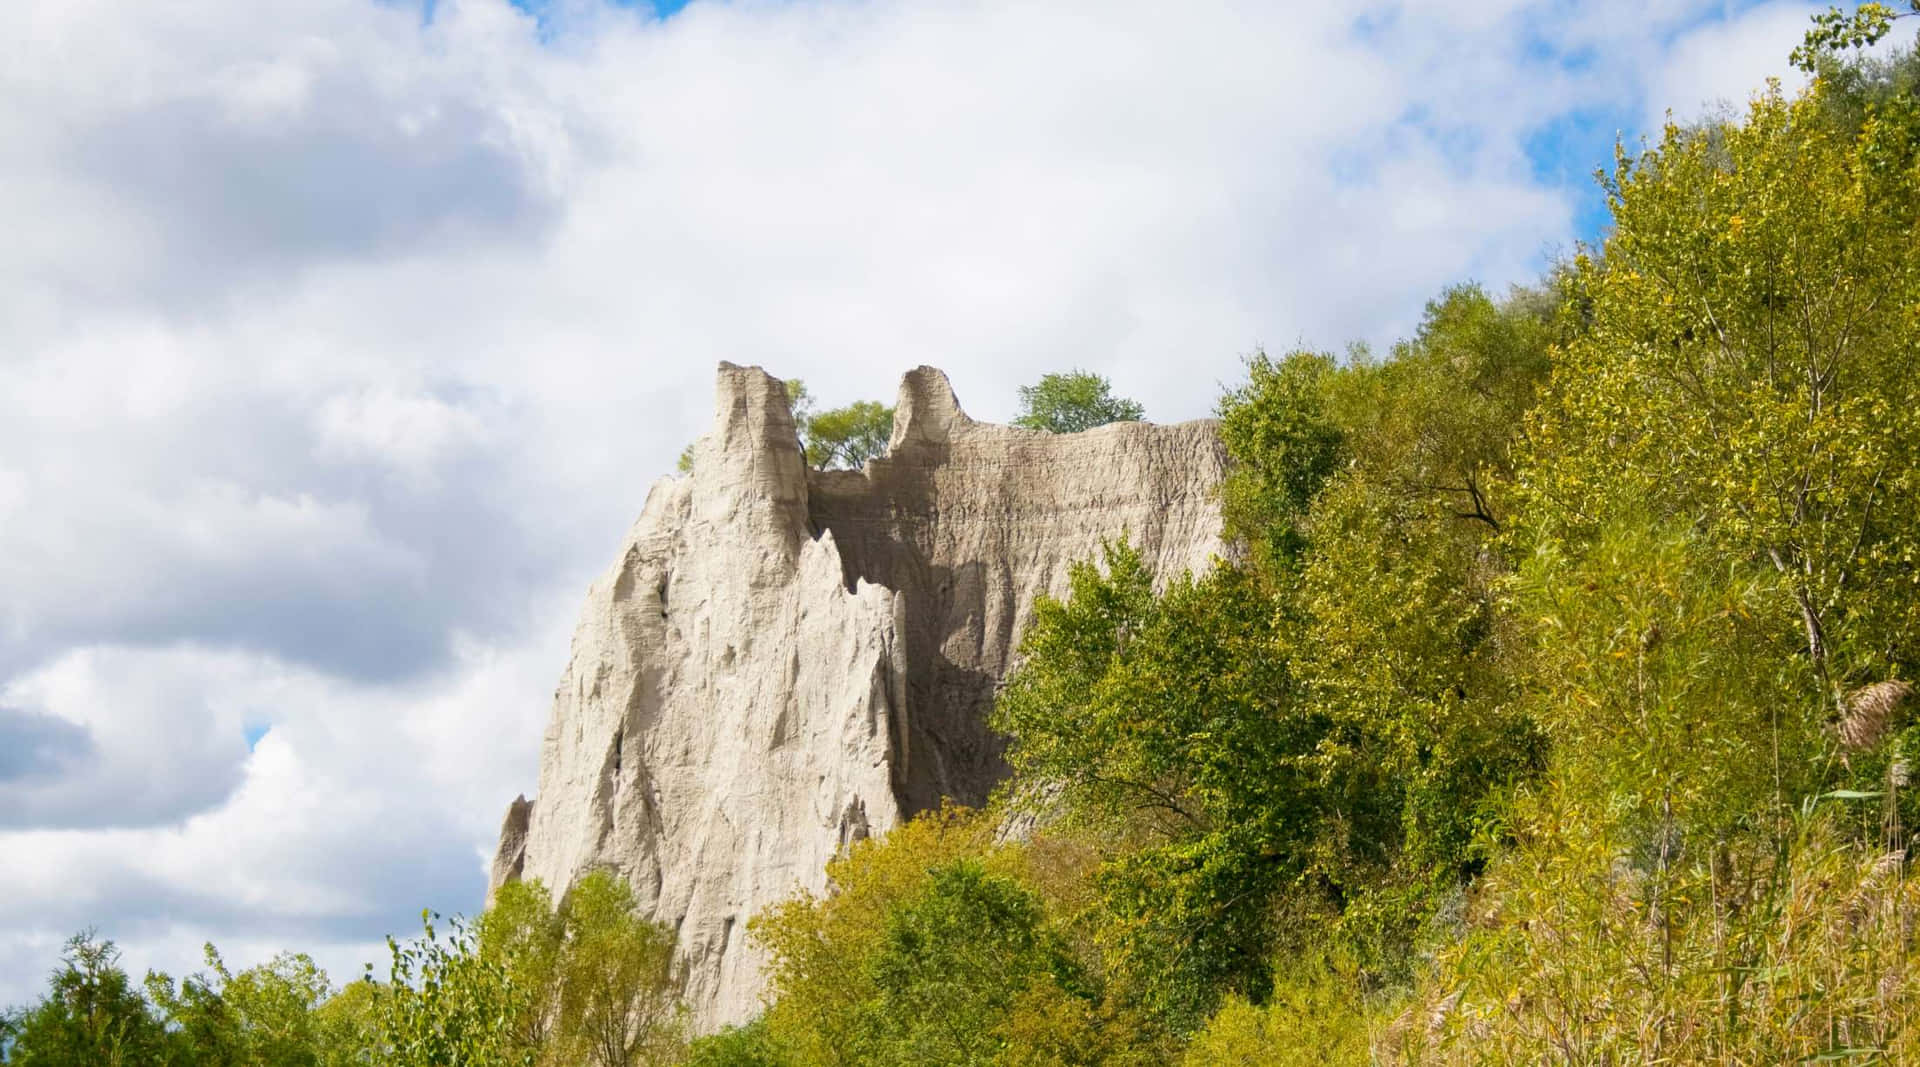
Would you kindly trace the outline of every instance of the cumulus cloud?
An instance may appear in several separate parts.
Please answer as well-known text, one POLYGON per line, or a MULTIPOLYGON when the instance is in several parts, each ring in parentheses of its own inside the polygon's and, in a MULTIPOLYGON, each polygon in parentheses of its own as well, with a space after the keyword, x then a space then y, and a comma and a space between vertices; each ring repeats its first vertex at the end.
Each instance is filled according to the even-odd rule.
POLYGON ((39 733, 42 753, 58 763, 58 773, 37 773, 0 780, 0 827, 74 828, 153 825, 175 822, 220 803, 237 787, 247 750, 241 730, 249 697, 233 687, 225 664, 165 651, 76 650, 0 689, 0 698, 24 711, 14 722, 27 724, 29 745, 39 733), (58 747, 47 753, 48 738, 58 747))
POLYGON ((1664 62, 1653 74, 1648 96, 1647 127, 1656 131, 1669 111, 1676 121, 1685 122, 1725 111, 1740 112, 1751 96, 1762 90, 1768 78, 1779 78, 1788 92, 1806 85, 1807 76, 1783 63, 1783 44, 1789 51, 1805 35, 1812 12, 1826 9, 1824 4, 1776 2, 1758 5, 1731 18, 1696 26, 1673 42, 1664 62))
POLYGON ((0 49, 0 537, 0 895, 0 1003, 26 996, 67 932, 97 923, 141 965, 189 966, 208 937, 242 960, 281 947, 316 949, 343 973, 424 905, 472 908, 503 802, 532 786, 538 740, 576 602, 659 474, 708 421, 712 366, 723 358, 805 378, 824 404, 890 395, 899 372, 923 361, 945 366, 974 414, 1004 419, 1036 368, 1091 367, 1163 420, 1202 416, 1252 347, 1391 342, 1444 283, 1526 281, 1575 236, 1589 157, 1556 171, 1539 154, 1569 122, 1625 128, 1705 94, 1737 97, 1798 39, 1791 9, 1672 0, 1573 8, 1540 2, 1334 5, 697 0, 669 19, 595 0, 544 3, 537 19, 503 0, 109 3, 28 4, 0 49))
MULTIPOLYGON (((59 722, 82 724, 99 752, 82 771, 26 781, 0 776, 0 812, 27 805, 26 816, 1 825, 0 891, 43 949, 61 934, 96 924, 127 946, 133 966, 187 967, 207 938, 240 953, 289 947, 314 952, 339 978, 354 977, 386 933, 412 929, 422 906, 468 911, 476 905, 484 839, 497 827, 500 787, 513 785, 538 734, 530 730, 525 694, 544 683, 559 649, 537 642, 510 656, 464 644, 445 673, 402 686, 362 686, 262 656, 200 649, 87 648, 12 687, 6 699, 55 708, 59 722), (250 751, 242 736, 248 726, 265 728, 250 751)), ((24 995, 48 954, 31 969, 9 971, 8 996, 24 995)), ((11 731, 22 717, 0 718, 0 731, 11 731)))

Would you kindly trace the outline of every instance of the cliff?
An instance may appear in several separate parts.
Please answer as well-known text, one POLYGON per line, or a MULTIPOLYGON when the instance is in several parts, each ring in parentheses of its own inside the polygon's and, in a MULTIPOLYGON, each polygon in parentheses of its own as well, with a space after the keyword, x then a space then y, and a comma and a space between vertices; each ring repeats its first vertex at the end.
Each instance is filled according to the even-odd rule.
POLYGON ((1224 459, 1213 424, 1117 424, 1066 436, 973 422, 963 413, 942 372, 922 366, 903 378, 888 455, 857 472, 807 469, 782 384, 759 369, 720 365, 714 427, 695 445, 692 475, 656 483, 614 566, 590 590, 543 743, 538 799, 515 801, 506 818, 492 879, 537 878, 557 890, 598 865, 626 876, 652 915, 677 929, 697 1025, 707 1030, 757 1012, 762 956, 745 940, 745 920, 798 888, 823 889, 825 863, 842 847, 949 797, 978 804, 1005 772, 998 744, 984 723, 996 683, 1006 674, 1035 595, 1064 593, 1068 566, 1124 531, 1164 576, 1204 567, 1221 545, 1214 497, 1224 459))

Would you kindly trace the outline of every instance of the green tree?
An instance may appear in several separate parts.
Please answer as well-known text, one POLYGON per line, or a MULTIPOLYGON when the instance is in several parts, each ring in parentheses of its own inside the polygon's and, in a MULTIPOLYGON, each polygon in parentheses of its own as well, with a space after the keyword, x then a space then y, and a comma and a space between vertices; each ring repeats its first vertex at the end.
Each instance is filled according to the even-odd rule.
POLYGON ((990 874, 978 860, 965 859, 930 871, 928 884, 918 895, 889 913, 882 943, 868 965, 877 994, 862 1006, 863 1062, 893 1065, 937 1064, 970 1067, 1000 1063, 1008 1043, 1002 1027, 1017 999, 1033 987, 1050 985, 1070 989, 1080 984, 1072 964, 1048 936, 1043 906, 1035 895, 1009 876, 990 874))
MULTIPOLYGON (((1658 148, 1619 160, 1608 184, 1617 226, 1602 255, 1583 256, 1563 283, 1586 328, 1565 343, 1519 450, 1510 542, 1524 559, 1510 587, 1512 640, 1534 660, 1522 698, 1553 743, 1548 775, 1517 793, 1501 821, 1514 846, 1493 861, 1465 936, 1446 949, 1394 1039, 1396 1055, 1432 1063, 1909 1061, 1919 1052, 1911 931, 1920 903, 1905 863, 1899 722, 1883 723, 1892 739, 1841 760, 1823 719, 1859 726, 1858 686, 1911 675, 1920 575, 1916 570, 1914 377, 1919 143, 1909 69, 1816 57, 1821 74, 1812 91, 1790 100, 1775 89, 1755 100, 1744 121, 1667 130, 1658 148)), ((1834 45, 1860 29, 1835 14, 1816 24, 1834 45)))
POLYGON ((1304 872, 1316 830, 1321 771, 1311 757, 1320 732, 1312 718, 1302 718, 1270 601, 1243 572, 1222 566, 1200 580, 1178 578, 1162 598, 1153 595, 1153 575, 1133 548, 1123 543, 1107 546, 1105 575, 1089 562, 1073 565, 1067 601, 1039 600, 1022 646, 1023 665, 1008 679, 993 713, 993 726, 1010 737, 1009 760, 1036 800, 1103 834, 1131 837, 1139 847, 1108 862, 1098 875, 1106 938, 1154 1010, 1177 1030, 1197 1026, 1221 994, 1236 990, 1261 998, 1269 987, 1275 891, 1304 872))
POLYGON ((506 1025, 516 1047, 540 1052, 550 1045, 559 1017, 565 932, 564 922, 554 907, 548 890, 537 880, 509 882, 497 888, 488 908, 475 922, 478 954, 498 967, 512 987, 529 991, 527 996, 517 1001, 506 1025))
POLYGON ((1335 967, 1315 956, 1291 961, 1266 1004, 1257 1006, 1240 997, 1229 998, 1188 1045, 1180 1064, 1184 1067, 1357 1067, 1371 1062, 1368 1035, 1368 1005, 1355 992, 1355 975, 1348 969, 1335 967))
POLYGON ((1164 1021, 1190 1031, 1225 993, 1263 1002, 1289 955, 1335 938, 1354 959, 1362 985, 1412 980, 1414 943, 1431 917, 1484 863, 1495 797, 1542 766, 1543 740, 1516 702, 1527 665, 1501 609, 1514 436, 1548 374, 1550 348, 1567 333, 1552 299, 1529 289, 1496 303, 1475 286, 1460 286, 1430 304, 1420 332, 1380 363, 1359 352, 1345 365, 1312 353, 1249 360, 1248 381, 1221 400, 1222 435, 1234 464, 1221 496, 1228 535, 1246 547, 1247 567, 1222 566, 1154 593, 1154 576, 1126 545, 1108 549, 1105 575, 1087 564, 1072 569, 1067 602, 1041 601, 994 714, 1022 790, 1131 847, 1110 857, 1098 874, 1106 940, 1164 1021))
POLYGON ((1224 395, 1219 406, 1221 439, 1236 462, 1219 489, 1225 536, 1245 546, 1255 565, 1275 574, 1291 569, 1306 548, 1305 520, 1316 495, 1346 457, 1344 434, 1328 405, 1329 382, 1339 373, 1331 357, 1298 351, 1276 362, 1259 352, 1248 361, 1248 382, 1224 395))
POLYGON ((765 1019, 769 1035, 797 1065, 805 1067, 850 1067, 858 1063, 862 1005, 874 994, 868 962, 880 949, 890 912, 925 889, 930 869, 969 856, 988 856, 992 863, 991 826, 980 814, 949 807, 921 816, 891 830, 884 839, 858 841, 826 868, 830 891, 822 896, 803 892, 752 918, 748 932, 770 955, 767 975, 770 1004, 765 1019))
POLYGON ((801 429, 805 455, 810 466, 822 469, 842 468, 858 469, 869 459, 884 455, 891 437, 894 409, 871 401, 860 401, 846 406, 809 415, 801 429))
POLYGON ((381 992, 376 984, 365 980, 350 982, 323 1002, 315 1012, 314 1019, 322 1067, 366 1067, 387 1062, 385 1047, 378 1034, 376 1001, 381 992))
POLYGON ((759 1023, 724 1038, 696 1042, 696 1051, 714 1063, 828 1065, 991 1062, 1009 1067, 1162 1064, 1168 1051, 1163 1033, 1105 982, 1098 947, 1086 939, 1078 917, 1085 910, 1087 862, 1081 847, 1045 831, 1020 844, 994 842, 1000 816, 947 807, 897 826, 882 839, 858 842, 828 866, 829 890, 823 895, 802 894, 753 919, 751 935, 769 950, 769 1008, 759 1023))
POLYGON ((1701 551, 1731 563, 1765 565, 1799 617, 1801 651, 1836 715, 1845 712, 1845 690, 1912 670, 1920 608, 1920 379, 1911 372, 1918 351, 1911 310, 1920 299, 1920 170, 1915 167, 1920 121, 1912 101, 1870 114, 1857 135, 1826 122, 1819 90, 1791 102, 1775 91, 1756 100, 1747 121, 1701 131, 1670 127, 1660 147, 1635 160, 1622 155, 1609 186, 1617 228, 1603 259, 1583 258, 1569 284, 1592 307, 1592 330, 1567 348, 1548 400, 1529 429, 1531 464, 1527 475, 1540 535, 1579 544, 1609 522, 1642 509, 1692 526, 1701 551))
POLYGON ((90 931, 73 936, 63 949, 61 966, 50 976, 47 996, 12 1020, 10 1045, 4 1061, 17 1067, 141 1067, 172 1062, 180 1053, 144 997, 119 964, 120 953, 114 943, 90 931))
POLYGON ((145 983, 151 1002, 167 1021, 176 1044, 184 1046, 186 1061, 204 1067, 223 1064, 316 1067, 326 1061, 326 1037, 315 1013, 333 992, 326 974, 305 954, 282 953, 267 962, 234 974, 229 970, 217 950, 210 944, 203 946, 207 973, 190 976, 177 984, 165 973, 149 973, 145 983))
POLYGON ((744 1025, 727 1027, 716 1033, 696 1039, 690 1044, 687 1062, 688 1067, 783 1067, 792 1062, 787 1052, 772 1035, 764 1018, 758 1018, 744 1025))
POLYGON ((1070 372, 1045 374, 1035 385, 1019 387, 1020 411, 1013 421, 1015 426, 1057 433, 1073 433, 1114 422, 1139 421, 1144 417, 1144 408, 1132 400, 1113 396, 1107 379, 1093 372, 1074 370, 1070 372))
POLYGON ((1920 0, 1906 0, 1907 11, 1896 11, 1893 5, 1876 2, 1862 3, 1851 14, 1835 6, 1813 16, 1813 26, 1807 32, 1802 44, 1793 51, 1790 58, 1794 65, 1811 74, 1831 66, 1837 53, 1865 48, 1878 42, 1891 32, 1895 20, 1920 13, 1920 0))
MULTIPOLYGON (((673 941, 669 932, 641 916, 627 883, 607 871, 593 871, 578 880, 554 912, 547 891, 537 883, 504 885, 489 910, 474 922, 452 921, 450 936, 440 937, 433 914, 425 915, 425 937, 409 942, 392 941, 391 981, 371 988, 376 1044, 395 1067, 510 1064, 628 1067, 679 1062, 684 1052, 679 984, 672 970, 673 941)), ((351 1019, 355 1005, 342 1010, 351 1019)))
POLYGON ((443 938, 438 914, 422 912, 423 937, 403 942, 389 936, 390 979, 372 1000, 376 1040, 392 1067, 534 1067, 540 1050, 523 1045, 509 1022, 520 1018, 544 991, 521 984, 508 961, 480 954, 472 925, 458 918, 449 921, 443 938))
POLYGON ((679 984, 672 968, 674 943, 669 930, 640 916, 632 893, 626 882, 605 871, 593 871, 578 881, 566 894, 559 912, 562 940, 558 1018, 560 1047, 579 1061, 599 1067, 631 1067, 679 1062, 683 1051, 684 1012, 679 1000, 679 984))

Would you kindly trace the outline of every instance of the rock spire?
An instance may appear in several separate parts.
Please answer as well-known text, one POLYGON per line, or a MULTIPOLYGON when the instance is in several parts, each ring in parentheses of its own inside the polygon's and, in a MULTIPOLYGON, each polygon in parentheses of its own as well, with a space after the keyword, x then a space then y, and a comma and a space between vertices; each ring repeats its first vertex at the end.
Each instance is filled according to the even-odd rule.
POLYGON ((1007 672, 1036 594, 1064 594, 1068 565, 1125 533, 1164 577, 1203 568, 1221 548, 1215 491, 1224 461, 1214 424, 1115 424, 1067 436, 974 422, 963 412, 942 372, 921 366, 903 377, 888 454, 853 472, 807 469, 783 384, 759 369, 721 364, 714 425, 695 445, 692 474, 655 483, 612 568, 591 587, 543 741, 538 798, 515 800, 504 823, 492 879, 538 878, 558 893, 585 871, 607 866, 627 878, 651 915, 677 929, 697 1027, 710 1030, 758 1012, 763 956, 746 940, 746 920, 799 889, 822 890, 825 864, 842 848, 950 797, 979 804, 1004 773, 1000 745, 984 724, 995 686, 1007 672))

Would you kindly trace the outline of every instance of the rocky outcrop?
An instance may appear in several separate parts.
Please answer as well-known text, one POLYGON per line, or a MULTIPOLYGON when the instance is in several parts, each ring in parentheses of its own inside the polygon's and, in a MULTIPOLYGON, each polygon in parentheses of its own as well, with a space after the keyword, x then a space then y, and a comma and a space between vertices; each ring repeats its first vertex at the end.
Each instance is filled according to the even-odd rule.
POLYGON ((1203 567, 1221 546, 1214 492, 1223 458, 1213 424, 1116 424, 1064 437, 971 421, 960 408, 943 374, 923 366, 903 379, 889 454, 858 471, 810 471, 804 464, 783 384, 758 369, 721 365, 714 428, 695 445, 692 475, 656 483, 614 566, 591 589, 543 743, 539 795, 508 810, 493 881, 526 876, 562 888, 593 867, 610 867, 629 880, 652 915, 677 929, 697 1026, 740 1021, 757 1011, 763 958, 744 936, 747 918, 798 889, 823 889, 825 863, 844 846, 950 797, 979 803, 1004 773, 1000 747, 984 723, 996 683, 1007 673, 1035 595, 1064 593, 1068 565, 1125 532, 1164 576, 1203 567))

